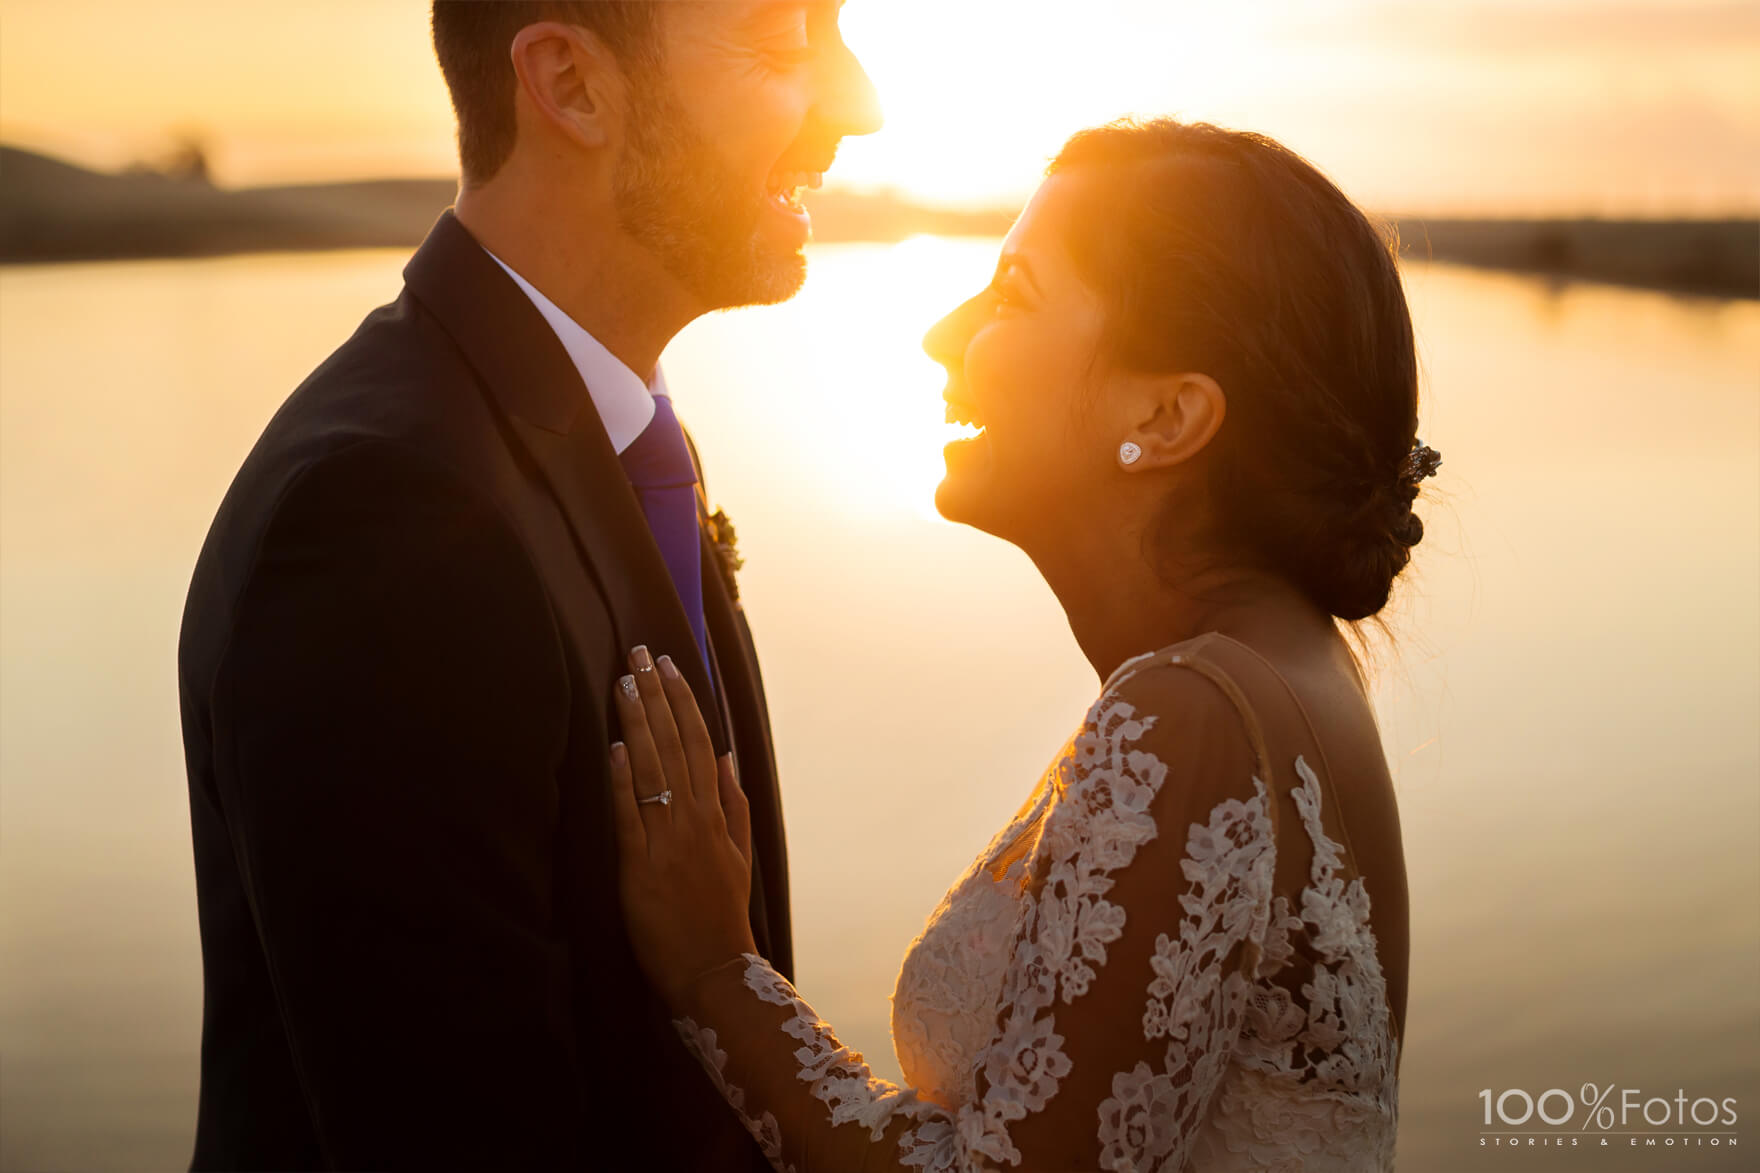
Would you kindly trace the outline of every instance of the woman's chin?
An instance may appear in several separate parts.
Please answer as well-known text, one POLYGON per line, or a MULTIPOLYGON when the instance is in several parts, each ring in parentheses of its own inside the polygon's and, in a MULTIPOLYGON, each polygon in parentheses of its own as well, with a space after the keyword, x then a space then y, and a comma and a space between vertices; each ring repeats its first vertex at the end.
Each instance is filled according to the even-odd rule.
POLYGON ((966 516, 963 508, 964 502, 958 486, 951 485, 949 478, 944 478, 937 487, 935 494, 934 501, 937 512, 945 520, 956 523, 966 523, 966 516))
POLYGON ((955 441, 944 446, 946 473, 936 489, 935 502, 938 513, 948 521, 982 527, 981 521, 984 486, 989 471, 990 457, 987 439, 981 435, 974 438, 955 441))

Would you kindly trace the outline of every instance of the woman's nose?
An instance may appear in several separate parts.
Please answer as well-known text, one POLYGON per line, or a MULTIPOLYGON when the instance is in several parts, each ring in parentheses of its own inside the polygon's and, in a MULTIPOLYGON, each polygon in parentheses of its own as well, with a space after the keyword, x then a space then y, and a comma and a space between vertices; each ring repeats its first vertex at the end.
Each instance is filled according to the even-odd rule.
POLYGON ((930 328, 922 340, 923 350, 934 360, 946 367, 952 367, 962 360, 966 345, 974 330, 974 310, 983 295, 979 294, 961 304, 930 328))

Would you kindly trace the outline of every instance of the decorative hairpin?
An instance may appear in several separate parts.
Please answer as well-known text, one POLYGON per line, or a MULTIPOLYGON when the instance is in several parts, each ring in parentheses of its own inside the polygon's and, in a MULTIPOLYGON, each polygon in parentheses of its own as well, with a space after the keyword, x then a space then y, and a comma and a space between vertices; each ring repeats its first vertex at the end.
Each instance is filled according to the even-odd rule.
POLYGON ((1435 474, 1441 463, 1440 453, 1415 438, 1414 447, 1405 459, 1403 479, 1414 484, 1435 474))

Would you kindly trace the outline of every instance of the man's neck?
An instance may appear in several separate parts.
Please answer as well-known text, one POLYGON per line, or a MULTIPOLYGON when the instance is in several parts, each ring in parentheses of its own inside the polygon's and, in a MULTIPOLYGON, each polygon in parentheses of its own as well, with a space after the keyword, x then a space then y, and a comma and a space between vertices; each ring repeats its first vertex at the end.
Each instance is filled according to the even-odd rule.
POLYGON ((661 353, 672 338, 702 311, 651 255, 624 236, 610 211, 595 217, 532 194, 533 185, 495 183, 461 190, 455 205, 455 216, 480 244, 528 281, 645 382, 651 381, 661 353))

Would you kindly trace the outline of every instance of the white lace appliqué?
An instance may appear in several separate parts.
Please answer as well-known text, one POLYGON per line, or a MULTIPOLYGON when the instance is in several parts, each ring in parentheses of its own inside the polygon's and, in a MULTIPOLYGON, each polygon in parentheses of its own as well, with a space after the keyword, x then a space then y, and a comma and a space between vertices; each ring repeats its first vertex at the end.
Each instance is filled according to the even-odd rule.
POLYGON ((1283 896, 1276 900, 1260 977, 1270 979, 1298 961, 1291 936, 1300 937, 1310 958, 1298 1001, 1284 985, 1261 979, 1254 987, 1236 1057, 1236 1072, 1223 1088, 1196 1150, 1204 1169, 1286 1169, 1304 1172, 1392 1169, 1397 1131, 1399 1041, 1393 1034, 1384 978, 1370 919, 1370 901, 1361 876, 1343 881, 1341 845, 1326 835, 1321 817, 1322 789, 1318 776, 1300 756, 1294 764, 1303 784, 1290 792, 1314 848, 1309 885, 1301 892, 1302 915, 1293 917, 1283 896))
MULTIPOLYGON (((1179 919, 1157 936, 1135 1009, 1120 1008, 1117 1058, 1127 1070, 1078 1072, 1083 1103, 1067 1102, 1074 1065, 1058 1012, 1089 997, 1126 925, 1127 909, 1109 899, 1117 874, 1161 831, 1151 811, 1169 768, 1138 744, 1156 724, 1109 688, 1052 769, 1045 801, 1013 819, 948 893, 905 959, 894 999, 895 1043, 912 1089, 881 1081, 764 959, 747 954, 744 984, 760 1001, 790 1012, 781 1029, 793 1045, 795 1086, 823 1106, 824 1122, 858 1125, 875 1144, 896 1136, 895 1163, 930 1173, 984 1173, 1024 1163, 1010 1126, 1051 1107, 1092 1143, 1101 1169, 1205 1173, 1271 1169, 1283 1173, 1391 1170, 1397 1107, 1397 1057, 1362 879, 1344 881, 1341 847, 1323 832, 1320 780, 1299 756, 1294 764, 1303 784, 1290 791, 1314 850, 1309 883, 1295 899, 1275 894, 1277 847, 1274 796, 1257 776, 1251 797, 1226 799, 1185 829, 1179 919), (1028 855, 991 867, 998 848, 1029 823, 1040 829, 1028 855)), ((784 1169, 774 1115, 748 1118, 741 1090, 726 1084, 714 1034, 684 1020, 679 1030, 774 1163, 784 1169)))
POLYGON ((1141 845, 1155 838, 1159 830, 1148 808, 1166 778, 1166 766, 1156 756, 1131 748, 1154 724, 1154 717, 1139 718, 1130 703, 1115 699, 1097 706, 1057 775, 1057 805, 1049 818, 1039 850, 1048 867, 1044 885, 1026 910, 1002 993, 1003 1028, 981 1058, 986 1085, 979 1113, 966 1115, 961 1127, 974 1151, 1014 1166, 1022 1157, 1010 1138, 1007 1125, 1045 1107, 1072 1068, 1051 1011, 1059 998, 1067 1005, 1086 994, 1110 943, 1122 936, 1126 911, 1105 898, 1113 883, 1108 874, 1128 865, 1141 845))
POLYGON ((672 1021, 685 1046, 697 1059, 723 1097, 758 1144, 764 1154, 781 1173, 795 1173, 793 1167, 783 1163, 781 1138, 778 1123, 773 1114, 767 1111, 755 1119, 745 1113, 744 1091, 726 1080, 724 1071, 727 1055, 718 1047, 716 1033, 713 1029, 705 1029, 686 1016, 672 1021))
POLYGON ((997 876, 992 862, 1038 821, 1052 792, 1047 785, 1039 799, 997 833, 990 844, 946 894, 902 963, 893 994, 892 1037, 903 1070, 922 1096, 950 1109, 976 1099, 976 1070, 969 1058, 980 1053, 993 1035, 1004 970, 1013 949, 1030 859, 1018 856, 997 876))
POLYGON ((1176 941, 1163 932, 1157 938, 1142 1026, 1145 1040, 1168 1039, 1160 1072, 1143 1061, 1113 1079, 1113 1095, 1100 1105, 1101 1168, 1111 1170, 1180 1169, 1191 1126, 1231 1056, 1232 1039, 1238 1033, 1251 987, 1248 977, 1227 962, 1239 945, 1262 940, 1266 930, 1275 857, 1265 784, 1255 776, 1252 800, 1225 799, 1213 810, 1207 825, 1192 824, 1181 869, 1193 888, 1180 899, 1185 918, 1176 941))

